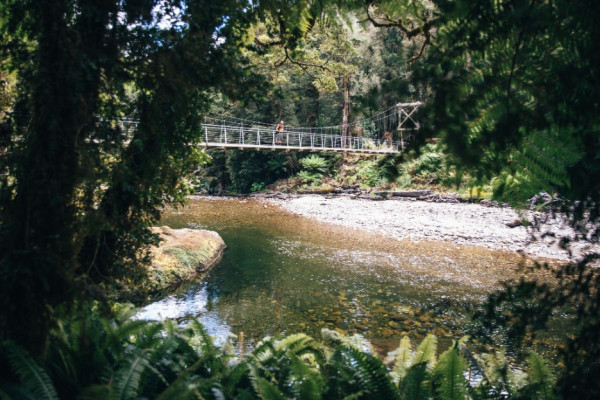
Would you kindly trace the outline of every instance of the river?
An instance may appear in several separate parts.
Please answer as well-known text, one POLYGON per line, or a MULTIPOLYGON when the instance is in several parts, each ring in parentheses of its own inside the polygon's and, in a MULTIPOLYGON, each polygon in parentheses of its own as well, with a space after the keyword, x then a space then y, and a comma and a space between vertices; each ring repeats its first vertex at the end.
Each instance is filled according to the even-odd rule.
POLYGON ((516 276, 523 259, 515 254, 432 241, 415 243, 313 221, 251 199, 223 198, 200 198, 191 200, 185 208, 167 213, 161 223, 174 228, 187 227, 214 230, 222 236, 228 247, 221 261, 200 281, 188 285, 177 293, 144 307, 138 314, 139 318, 150 319, 174 318, 182 322, 191 317, 197 317, 219 344, 228 335, 238 335, 243 332, 250 346, 262 337, 302 332, 318 338, 322 328, 334 329, 344 334, 358 334, 367 339, 381 352, 395 348, 403 334, 418 340, 428 333, 434 333, 443 341, 461 337, 465 332, 470 310, 482 302, 501 280, 516 276))

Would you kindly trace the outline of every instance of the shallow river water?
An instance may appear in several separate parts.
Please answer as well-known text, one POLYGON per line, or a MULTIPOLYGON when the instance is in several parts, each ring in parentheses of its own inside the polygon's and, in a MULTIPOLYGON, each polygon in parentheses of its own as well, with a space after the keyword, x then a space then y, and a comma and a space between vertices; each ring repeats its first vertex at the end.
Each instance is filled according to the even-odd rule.
POLYGON ((523 258, 516 255, 481 248, 463 247, 441 242, 410 243, 319 222, 287 213, 278 208, 250 199, 196 198, 184 208, 167 214, 161 222, 173 228, 191 227, 218 231, 228 246, 221 261, 200 281, 189 285, 173 295, 144 307, 137 317, 148 319, 174 318, 182 321, 196 316, 219 343, 229 334, 238 335, 243 332, 250 344, 266 336, 303 332, 319 338, 321 329, 325 327, 347 334, 361 334, 383 352, 396 347, 402 335, 407 334, 418 340, 428 332, 448 341, 462 336, 468 322, 468 308, 478 306, 500 281, 514 276, 523 258))

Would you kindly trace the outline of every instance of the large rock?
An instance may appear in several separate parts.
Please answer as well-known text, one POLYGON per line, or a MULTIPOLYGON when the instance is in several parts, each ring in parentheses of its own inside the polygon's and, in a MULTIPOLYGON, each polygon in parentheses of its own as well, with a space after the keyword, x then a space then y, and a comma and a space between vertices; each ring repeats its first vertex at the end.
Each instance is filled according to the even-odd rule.
POLYGON ((144 303, 151 299, 168 294, 183 283, 193 280, 207 271, 217 263, 226 247, 225 243, 218 233, 212 231, 191 229, 172 229, 165 226, 152 228, 152 232, 158 234, 161 239, 160 245, 151 249, 152 262, 149 268, 147 278, 141 286, 122 294, 126 298, 137 303, 144 303))
POLYGON ((153 268, 165 270, 175 269, 184 273, 194 274, 208 270, 218 261, 226 247, 225 243, 218 233, 213 231, 193 229, 172 229, 166 226, 152 228, 153 233, 159 234, 161 241, 159 246, 152 249, 153 259, 153 268))

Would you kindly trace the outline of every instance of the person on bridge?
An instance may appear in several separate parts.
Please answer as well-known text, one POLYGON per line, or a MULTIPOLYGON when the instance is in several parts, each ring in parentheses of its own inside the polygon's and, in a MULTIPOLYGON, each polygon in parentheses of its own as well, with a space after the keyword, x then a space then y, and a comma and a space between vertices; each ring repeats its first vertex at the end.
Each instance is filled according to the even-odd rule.
POLYGON ((284 126, 283 119, 277 126, 276 124, 275 131, 277 132, 277 136, 275 142, 277 144, 283 144, 283 140, 284 126))

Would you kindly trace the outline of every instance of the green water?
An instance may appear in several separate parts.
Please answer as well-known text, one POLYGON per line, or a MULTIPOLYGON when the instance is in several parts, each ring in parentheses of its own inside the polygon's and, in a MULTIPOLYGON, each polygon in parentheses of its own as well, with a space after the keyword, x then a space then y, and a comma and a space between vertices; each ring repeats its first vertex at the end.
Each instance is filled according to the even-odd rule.
POLYGON ((217 231, 224 239, 228 247, 221 262, 202 280, 175 294, 142 309, 139 317, 151 319, 175 318, 182 321, 191 316, 199 318, 211 335, 221 338, 243 332, 250 345, 264 336, 303 332, 319 338, 321 329, 325 327, 347 334, 361 334, 382 351, 394 348, 404 333, 418 339, 430 332, 447 339, 460 337, 464 332, 469 307, 480 303, 497 285, 500 280, 513 276, 521 258, 514 255, 477 248, 460 247, 444 243, 413 243, 320 223, 284 212, 278 208, 252 200, 199 198, 191 201, 187 208, 168 213, 162 223, 173 228, 193 227, 217 231))

